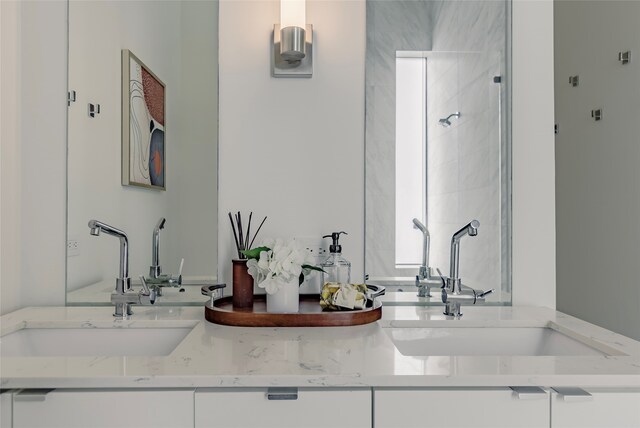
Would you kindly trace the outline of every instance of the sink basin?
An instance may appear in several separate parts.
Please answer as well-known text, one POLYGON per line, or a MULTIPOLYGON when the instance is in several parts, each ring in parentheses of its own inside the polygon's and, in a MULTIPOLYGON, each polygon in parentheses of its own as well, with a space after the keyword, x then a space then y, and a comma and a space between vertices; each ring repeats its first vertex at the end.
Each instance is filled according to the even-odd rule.
POLYGON ((385 330, 400 353, 406 356, 602 356, 606 354, 581 342, 550 328, 485 328, 472 327, 468 328, 391 328, 385 330))
POLYGON ((63 356, 67 357, 86 356, 165 356, 170 354, 193 328, 179 328, 25 328, 6 335, 0 338, 0 357, 44 357, 63 356))

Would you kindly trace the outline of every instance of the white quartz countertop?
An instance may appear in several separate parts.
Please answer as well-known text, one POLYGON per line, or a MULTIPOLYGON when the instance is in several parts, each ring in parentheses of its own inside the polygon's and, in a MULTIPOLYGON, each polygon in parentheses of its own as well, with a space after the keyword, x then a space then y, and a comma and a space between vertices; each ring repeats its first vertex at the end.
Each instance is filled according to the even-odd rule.
POLYGON ((111 307, 67 307, 25 308, 0 318, 1 336, 26 328, 109 328, 190 327, 191 331, 170 355, 162 357, 4 357, 0 362, 0 388, 4 388, 217 387, 317 386, 384 387, 567 386, 587 387, 591 386, 640 387, 640 343, 551 309, 530 307, 465 307, 462 319, 446 319, 439 307, 383 307, 383 320, 365 326, 314 328, 251 328, 220 326, 205 321, 203 307, 137 307, 129 320, 113 320, 111 307), (548 326, 574 337, 579 337, 585 343, 614 351, 615 356, 407 356, 400 354, 385 331, 387 327, 544 327, 548 326))

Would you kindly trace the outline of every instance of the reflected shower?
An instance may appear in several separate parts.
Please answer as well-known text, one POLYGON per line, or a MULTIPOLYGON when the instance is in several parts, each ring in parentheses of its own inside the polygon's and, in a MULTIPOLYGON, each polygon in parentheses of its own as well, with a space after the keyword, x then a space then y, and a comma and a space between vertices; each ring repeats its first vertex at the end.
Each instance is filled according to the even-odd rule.
POLYGON ((451 126, 452 124, 450 120, 453 117, 460 118, 461 114, 460 112, 455 112, 447 117, 439 120, 439 124, 445 128, 451 126))

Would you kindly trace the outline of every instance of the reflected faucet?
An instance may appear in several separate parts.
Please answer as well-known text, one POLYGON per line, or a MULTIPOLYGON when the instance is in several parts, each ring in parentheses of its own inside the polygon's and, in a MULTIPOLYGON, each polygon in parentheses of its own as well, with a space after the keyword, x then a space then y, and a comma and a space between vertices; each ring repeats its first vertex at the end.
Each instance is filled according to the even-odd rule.
POLYGON ((450 266, 450 276, 447 278, 443 277, 442 301, 445 305, 444 315, 458 317, 462 316, 460 309, 462 304, 474 304, 484 302, 484 297, 494 291, 493 289, 485 292, 476 290, 469 287, 462 288, 462 282, 459 276, 460 239, 467 235, 472 237, 477 236, 480 224, 478 220, 473 220, 455 233, 452 238, 451 243, 450 266))
POLYGON ((142 289, 139 293, 135 293, 131 288, 131 280, 128 275, 129 271, 128 254, 128 238, 126 233, 112 226, 96 220, 90 220, 88 224, 91 236, 99 236, 101 232, 117 237, 120 241, 120 260, 119 275, 116 279, 115 291, 111 295, 111 301, 115 306, 114 316, 121 318, 125 318, 133 313, 131 307, 132 304, 155 304, 155 292, 149 289, 143 276, 141 276, 142 285, 142 289))
POLYGON ((160 230, 164 229, 166 220, 163 216, 159 220, 154 229, 152 239, 152 261, 149 271, 149 275, 146 279, 146 281, 157 296, 162 296, 162 291, 163 287, 172 287, 179 288, 182 284, 182 271, 184 263, 184 259, 182 258, 177 276, 162 274, 159 258, 160 234, 160 230))
POLYGON ((422 264, 419 270, 419 274, 417 275, 415 284, 418 289, 418 297, 431 297, 430 290, 430 286, 429 282, 436 282, 436 284, 440 284, 440 278, 432 274, 432 270, 429 266, 430 244, 430 235, 428 229, 421 221, 414 217, 413 223, 416 228, 422 232, 423 236, 423 251, 422 264))
POLYGON ((152 243, 152 263, 150 267, 149 276, 152 278, 158 278, 161 273, 161 268, 159 260, 160 230, 164 228, 166 220, 163 216, 158 222, 155 227, 153 232, 152 243))

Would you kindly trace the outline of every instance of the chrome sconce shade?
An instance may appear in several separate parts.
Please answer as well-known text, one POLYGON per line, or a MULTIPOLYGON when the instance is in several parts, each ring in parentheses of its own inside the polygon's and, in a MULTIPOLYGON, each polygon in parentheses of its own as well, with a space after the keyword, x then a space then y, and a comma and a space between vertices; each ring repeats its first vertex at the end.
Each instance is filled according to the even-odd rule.
POLYGON ((300 27, 294 26, 289 26, 280 30, 280 52, 281 58, 291 64, 295 64, 298 63, 306 57, 306 30, 300 27))
POLYGON ((272 77, 301 77, 308 78, 312 77, 313 72, 312 51, 313 29, 312 25, 307 24, 305 29, 295 26, 290 26, 283 28, 278 24, 274 25, 272 51, 272 77))
POLYGON ((312 26, 306 24, 306 0, 280 0, 280 23, 274 26, 272 49, 272 77, 312 77, 312 49, 313 31, 312 26))

